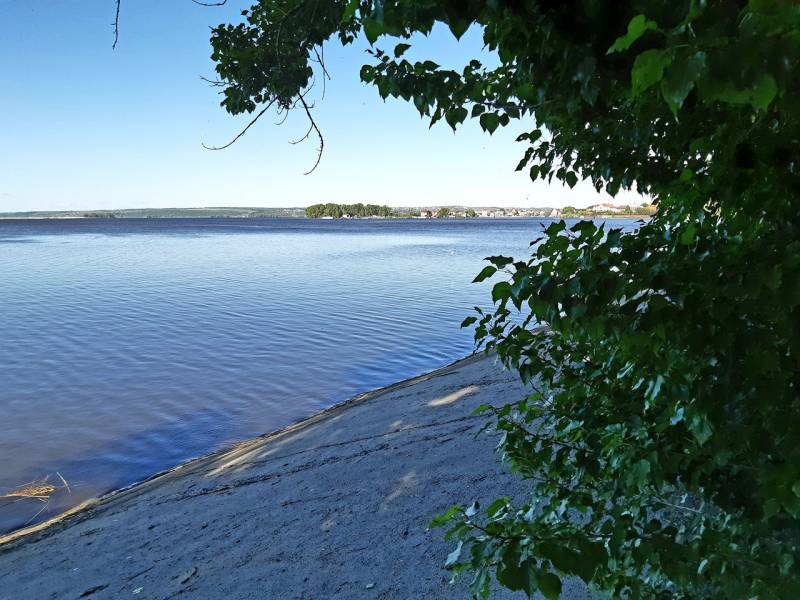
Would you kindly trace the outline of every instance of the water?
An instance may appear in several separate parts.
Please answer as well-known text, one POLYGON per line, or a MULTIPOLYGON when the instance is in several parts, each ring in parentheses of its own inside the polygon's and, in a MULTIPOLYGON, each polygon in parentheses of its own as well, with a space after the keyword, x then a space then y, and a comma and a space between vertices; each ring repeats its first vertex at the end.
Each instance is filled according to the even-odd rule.
POLYGON ((470 284, 484 257, 497 253, 527 256, 528 244, 548 221, 533 220, 427 221, 315 221, 280 219, 125 220, 0 221, 0 457, 0 487, 11 488, 35 479, 60 472, 70 484, 70 492, 58 491, 48 506, 31 499, 0 505, 0 531, 10 529, 45 518, 97 494, 135 482, 186 460, 282 426, 355 395, 444 365, 472 351, 472 335, 458 326, 476 304, 487 305, 489 284, 470 284))

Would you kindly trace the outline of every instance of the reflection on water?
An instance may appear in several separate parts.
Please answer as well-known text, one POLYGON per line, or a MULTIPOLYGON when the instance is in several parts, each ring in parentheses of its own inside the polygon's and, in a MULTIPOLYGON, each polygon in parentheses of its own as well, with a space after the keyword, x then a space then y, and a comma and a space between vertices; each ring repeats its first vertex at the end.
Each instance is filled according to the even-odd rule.
MULTIPOLYGON (((459 324, 475 304, 486 305, 489 284, 470 285, 485 256, 501 253, 524 256, 542 224, 539 220, 455 221, 316 221, 281 219, 127 220, 0 221, 0 424, 0 487, 11 487, 57 471, 69 480, 72 494, 59 494, 42 518, 89 497, 138 480, 229 443, 275 429, 353 395, 441 366, 472 351, 471 332, 459 330, 459 324)), ((29 501, 0 505, 0 531, 21 526, 41 507, 29 501)))

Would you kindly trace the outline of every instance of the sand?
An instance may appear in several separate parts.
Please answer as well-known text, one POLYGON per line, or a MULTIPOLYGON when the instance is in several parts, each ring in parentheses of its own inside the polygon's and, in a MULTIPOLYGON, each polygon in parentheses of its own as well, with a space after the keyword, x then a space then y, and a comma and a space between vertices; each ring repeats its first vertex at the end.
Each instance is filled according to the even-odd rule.
MULTIPOLYGON (((163 599, 180 597, 194 599, 469 598, 466 581, 450 585, 450 573, 442 567, 451 546, 441 540, 443 531, 425 529, 431 518, 456 503, 485 502, 501 495, 524 495, 525 484, 507 474, 494 453, 494 434, 475 435, 487 418, 470 416, 471 409, 483 403, 503 404, 523 397, 526 391, 513 374, 503 371, 492 356, 478 355, 435 372, 358 397, 284 430, 186 464, 166 474, 100 500, 45 527, 0 541, 0 600, 105 598, 163 599)), ((568 581, 563 597, 576 600, 590 597, 579 582, 568 581)), ((520 597, 499 589, 496 598, 520 597)))

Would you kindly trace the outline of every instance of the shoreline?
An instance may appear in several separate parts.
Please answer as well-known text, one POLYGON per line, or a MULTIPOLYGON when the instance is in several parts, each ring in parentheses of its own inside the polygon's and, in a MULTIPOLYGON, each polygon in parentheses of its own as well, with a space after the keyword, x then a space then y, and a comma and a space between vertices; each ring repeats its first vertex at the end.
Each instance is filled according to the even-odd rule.
MULTIPOLYGON (((475 435, 487 419, 470 413, 483 403, 503 404, 521 399, 527 392, 514 373, 503 370, 493 355, 480 353, 428 373, 362 394, 282 429, 185 463, 140 483, 102 497, 53 521, 7 535, 0 546, 0 590, 10 590, 15 600, 51 597, 104 599, 136 594, 138 598, 168 599, 179 595, 206 600, 221 598, 468 598, 467 577, 453 586, 443 565, 452 545, 443 541, 443 531, 426 529, 431 519, 454 504, 485 503, 502 494, 523 498, 527 484, 508 474, 494 453, 495 434, 475 435)), ((565 581, 565 598, 583 600, 589 597, 579 582, 565 581)), ((519 597, 500 589, 493 598, 519 597)))
POLYGON ((86 500, 75 506, 44 521, 0 534, 0 557, 8 544, 31 536, 68 521, 73 518, 78 519, 85 510, 111 502, 124 494, 135 493, 139 487, 157 483, 163 478, 172 475, 191 475, 193 469, 200 469, 209 461, 218 460, 226 455, 271 441, 302 427, 309 426, 316 422, 357 403, 368 401, 375 396, 411 385, 430 377, 435 377, 438 372, 464 365, 485 358, 483 354, 471 354, 431 371, 364 392, 320 410, 309 416, 300 418, 285 426, 187 460, 167 469, 161 470, 145 478, 86 500))

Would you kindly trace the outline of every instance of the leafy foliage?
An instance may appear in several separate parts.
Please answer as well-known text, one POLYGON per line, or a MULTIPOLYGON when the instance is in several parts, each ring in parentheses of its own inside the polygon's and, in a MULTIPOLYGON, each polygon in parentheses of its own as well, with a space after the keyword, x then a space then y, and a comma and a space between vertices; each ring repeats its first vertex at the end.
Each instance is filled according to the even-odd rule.
POLYGON ((359 203, 355 204, 342 204, 328 203, 326 204, 314 204, 306 208, 305 213, 308 218, 321 218, 325 217, 340 218, 344 216, 355 217, 388 217, 392 215, 391 208, 385 205, 380 206, 376 205, 359 203))
POLYGON ((317 47, 333 35, 348 43, 361 31, 372 42, 391 37, 407 40, 387 52, 376 47, 360 75, 382 95, 406 99, 433 123, 442 120, 454 129, 472 117, 489 133, 514 121, 535 126, 517 138, 527 147, 517 169, 572 186, 581 178, 612 194, 635 186, 657 202, 658 213, 631 235, 586 221, 568 228, 562 221, 546 228, 527 261, 495 256, 475 280, 506 275, 493 286, 494 311, 467 318, 479 344, 491 349, 537 391, 513 405, 483 408, 502 435, 499 450, 512 469, 531 483, 530 499, 501 498, 487 507, 456 507, 435 520, 457 544, 446 564, 457 573, 471 570, 473 593, 488 596, 491 572, 506 588, 558 598, 563 576, 576 576, 621 598, 798 598, 800 593, 797 545, 800 541, 800 399, 800 221, 794 201, 800 189, 800 97, 796 65, 800 62, 800 4, 779 0, 504 1, 500 0, 356 0, 320 3, 312 0, 264 0, 245 13, 246 24, 216 28, 212 38, 228 111, 243 112, 273 100, 289 107, 310 83, 317 47), (460 71, 444 69, 432 61, 405 60, 412 33, 428 33, 436 22, 445 23, 458 38, 472 25, 481 26, 487 47, 499 55, 499 67, 488 68, 475 58, 460 71))

